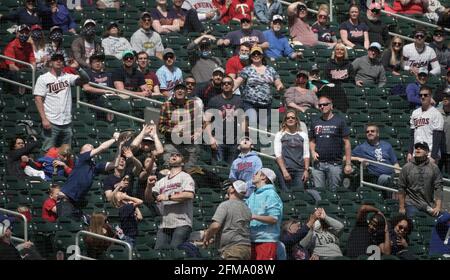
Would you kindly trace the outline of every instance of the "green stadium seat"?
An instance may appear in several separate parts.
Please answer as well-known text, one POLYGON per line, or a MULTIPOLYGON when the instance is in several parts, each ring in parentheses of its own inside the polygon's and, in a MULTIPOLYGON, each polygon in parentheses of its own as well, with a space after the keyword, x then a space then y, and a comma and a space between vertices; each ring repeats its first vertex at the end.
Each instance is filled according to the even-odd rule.
POLYGON ((105 253, 105 258, 109 260, 128 260, 129 258, 128 250, 123 246, 114 244, 110 246, 105 253))
POLYGON ((162 258, 161 253, 158 251, 153 249, 146 245, 136 245, 134 249, 135 251, 136 259, 141 260, 158 260, 162 258))
POLYGON ((74 220, 70 218, 64 217, 58 217, 57 222, 58 227, 63 230, 66 231, 73 232, 77 232, 83 229, 83 227, 82 223, 74 220))

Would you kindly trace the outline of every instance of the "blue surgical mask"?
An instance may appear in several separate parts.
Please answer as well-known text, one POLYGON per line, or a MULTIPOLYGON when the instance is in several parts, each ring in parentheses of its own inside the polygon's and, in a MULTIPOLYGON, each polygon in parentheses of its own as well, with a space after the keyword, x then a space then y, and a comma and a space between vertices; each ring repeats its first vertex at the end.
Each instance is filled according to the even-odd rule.
POLYGON ((27 42, 30 36, 26 34, 19 34, 19 40, 22 44, 23 43, 27 42))
POLYGON ((240 60, 245 61, 249 59, 249 55, 247 54, 240 54, 239 57, 240 60))

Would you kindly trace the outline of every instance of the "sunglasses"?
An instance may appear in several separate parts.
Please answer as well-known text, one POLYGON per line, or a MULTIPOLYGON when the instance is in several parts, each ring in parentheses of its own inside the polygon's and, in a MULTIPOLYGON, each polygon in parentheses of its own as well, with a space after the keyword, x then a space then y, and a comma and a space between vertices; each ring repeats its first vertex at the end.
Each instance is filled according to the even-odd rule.
POLYGON ((172 153, 171 156, 175 156, 179 157, 183 156, 179 153, 172 153))
POLYGON ((242 21, 241 19, 241 23, 250 23, 251 21, 247 19, 243 19, 242 21))
POLYGON ((430 95, 428 94, 419 94, 420 97, 427 97, 430 95))
POLYGON ((124 57, 123 60, 127 61, 128 60, 132 60, 135 58, 132 56, 126 56, 128 57, 124 57))
POLYGON ((144 22, 151 22, 151 18, 145 18, 141 20, 144 22))
POLYGON ((222 82, 222 85, 231 85, 234 83, 231 81, 226 81, 222 82))
POLYGON ((186 85, 191 85, 195 86, 196 84, 196 82, 185 82, 186 85))
POLYGON ((174 55, 170 54, 171 55, 166 55, 162 58, 164 58, 164 60, 170 59, 174 59, 174 55))
POLYGON ((262 54, 258 52, 254 52, 250 55, 255 56, 261 56, 262 54))
POLYGON ((435 33, 434 36, 441 37, 443 36, 443 33, 435 33))
POLYGON ((297 9, 300 11, 305 11, 308 9, 304 6, 301 6, 297 9))
POLYGON ((396 46, 402 46, 402 43, 400 42, 393 42, 393 45, 396 46))
POLYGON ((381 11, 378 9, 372 9, 371 12, 375 14, 377 14, 381 11))
POLYGON ((377 131, 375 130, 366 130, 366 133, 374 133, 377 131))
POLYGON ((422 39, 426 36, 423 34, 416 34, 415 37, 417 39, 422 39))
POLYGON ((318 104, 319 109, 320 108, 325 107, 331 104, 332 103, 321 103, 323 104, 318 104))
POLYGON ((296 117, 294 116, 289 116, 284 119, 289 120, 291 119, 296 120, 296 117))
POLYGON ((326 15, 319 15, 318 17, 321 19, 325 19, 329 17, 326 15))

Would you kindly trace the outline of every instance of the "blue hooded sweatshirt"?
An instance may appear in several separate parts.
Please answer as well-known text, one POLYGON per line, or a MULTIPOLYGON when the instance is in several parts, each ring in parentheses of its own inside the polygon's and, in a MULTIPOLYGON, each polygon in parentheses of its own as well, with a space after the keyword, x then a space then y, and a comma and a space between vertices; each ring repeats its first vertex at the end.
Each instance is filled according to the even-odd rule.
POLYGON ((439 216, 436 224, 432 231, 429 250, 429 255, 437 255, 450 254, 450 231, 449 233, 450 227, 450 213, 446 212, 442 212, 439 216), (447 240, 447 244, 443 243, 447 240))
POLYGON ((246 154, 240 154, 237 159, 233 161, 230 171, 229 179, 246 181, 248 189, 247 192, 246 197, 249 197, 255 188, 252 184, 253 175, 262 168, 262 161, 254 151, 251 151, 246 154))
POLYGON ((253 215, 270 216, 277 219, 277 223, 273 224, 269 224, 254 220, 250 221, 251 242, 255 243, 278 242, 280 238, 280 233, 283 211, 283 204, 280 198, 276 192, 275 187, 271 184, 267 184, 258 189, 255 190, 247 200, 246 203, 250 209, 253 215))

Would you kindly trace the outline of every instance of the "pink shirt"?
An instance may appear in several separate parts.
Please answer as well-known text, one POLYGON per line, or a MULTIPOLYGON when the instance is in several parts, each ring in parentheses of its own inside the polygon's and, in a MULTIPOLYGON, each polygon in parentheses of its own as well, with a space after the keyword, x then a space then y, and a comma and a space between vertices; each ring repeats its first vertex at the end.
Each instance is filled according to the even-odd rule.
POLYGON ((304 45, 312 47, 317 45, 318 41, 315 34, 312 30, 311 26, 307 23, 301 20, 297 17, 296 16, 293 23, 290 27, 290 36, 294 39, 292 40, 300 42, 304 45))

